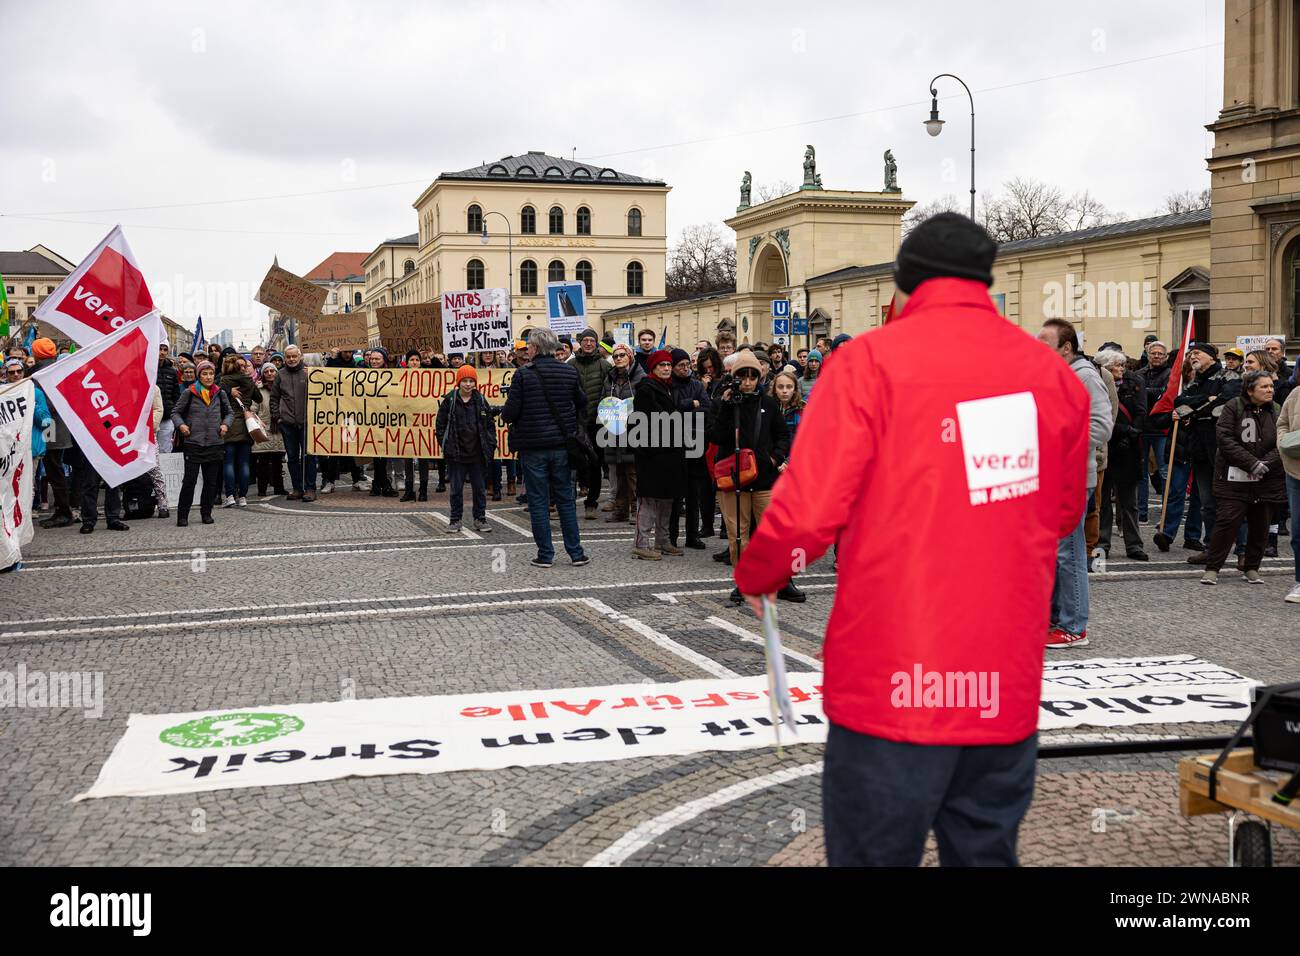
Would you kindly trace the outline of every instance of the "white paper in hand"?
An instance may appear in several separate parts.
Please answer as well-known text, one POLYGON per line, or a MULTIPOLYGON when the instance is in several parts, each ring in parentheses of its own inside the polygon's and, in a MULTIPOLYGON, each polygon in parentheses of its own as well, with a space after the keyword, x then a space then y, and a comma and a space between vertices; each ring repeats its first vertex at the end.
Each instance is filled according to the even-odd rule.
POLYGON ((784 652, 778 630, 776 604, 764 597, 762 625, 764 640, 770 700, 777 745, 780 746, 780 727, 783 723, 795 737, 797 733, 785 665, 784 652))

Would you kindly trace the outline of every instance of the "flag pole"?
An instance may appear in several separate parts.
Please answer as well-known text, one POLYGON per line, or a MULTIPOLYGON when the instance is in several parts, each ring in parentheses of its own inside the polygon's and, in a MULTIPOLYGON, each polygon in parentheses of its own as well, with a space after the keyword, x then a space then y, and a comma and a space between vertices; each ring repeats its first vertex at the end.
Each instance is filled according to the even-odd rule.
POLYGON ((1176 451, 1176 443, 1180 419, 1175 415, 1170 438, 1170 453, 1166 471, 1166 476, 1162 501, 1162 506, 1159 530, 1162 531, 1165 523, 1165 517, 1169 502, 1169 493, 1173 470, 1173 461, 1176 451))

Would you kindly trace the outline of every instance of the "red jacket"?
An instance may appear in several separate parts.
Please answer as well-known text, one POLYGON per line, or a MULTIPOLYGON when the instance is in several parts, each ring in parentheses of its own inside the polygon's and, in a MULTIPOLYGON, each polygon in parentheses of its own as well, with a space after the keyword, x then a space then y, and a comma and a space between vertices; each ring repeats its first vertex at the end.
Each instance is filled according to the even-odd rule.
POLYGON ((940 277, 920 285, 895 322, 845 343, 822 375, 801 421, 789 463, 734 574, 744 594, 772 593, 784 584, 800 559, 811 565, 838 539, 838 586, 825 638, 825 711, 834 724, 894 741, 956 745, 1004 744, 1023 740, 1037 729, 1044 647, 1059 539, 1074 531, 1085 508, 1086 457, 1089 449, 1089 396, 1077 377, 1056 353, 998 314, 981 282, 940 277), (923 693, 935 685, 934 672, 951 691, 945 699, 923 693), (992 702, 988 707, 975 703, 981 673, 992 702))

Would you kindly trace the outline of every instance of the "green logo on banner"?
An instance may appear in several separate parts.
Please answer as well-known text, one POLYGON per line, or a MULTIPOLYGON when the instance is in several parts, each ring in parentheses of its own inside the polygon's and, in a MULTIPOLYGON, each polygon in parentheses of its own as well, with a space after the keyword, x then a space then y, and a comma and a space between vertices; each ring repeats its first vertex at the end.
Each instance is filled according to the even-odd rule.
POLYGON ((234 747, 260 743, 301 730, 305 722, 289 714, 244 712, 203 717, 165 730, 160 736, 161 741, 174 746, 191 748, 234 747))

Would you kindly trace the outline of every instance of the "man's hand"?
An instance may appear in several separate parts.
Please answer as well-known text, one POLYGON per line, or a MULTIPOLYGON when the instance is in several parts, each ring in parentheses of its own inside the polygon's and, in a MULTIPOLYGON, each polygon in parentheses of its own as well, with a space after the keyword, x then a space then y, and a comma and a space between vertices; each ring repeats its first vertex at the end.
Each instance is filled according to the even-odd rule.
POLYGON ((180 432, 183 436, 187 437, 190 435, 191 431, 188 425, 182 424, 178 427, 180 432))
POLYGON ((1265 477, 1269 472, 1269 466, 1265 463, 1259 460, 1253 468, 1251 473, 1255 477, 1261 479, 1265 477))
POLYGON ((777 599, 775 593, 771 593, 763 596, 755 595, 743 595, 746 601, 754 611, 757 617, 761 620, 764 616, 763 603, 763 597, 767 598, 769 602, 773 602, 777 599))
POLYGON ((219 428, 219 433, 223 438, 227 433, 229 427, 223 424, 219 428))

